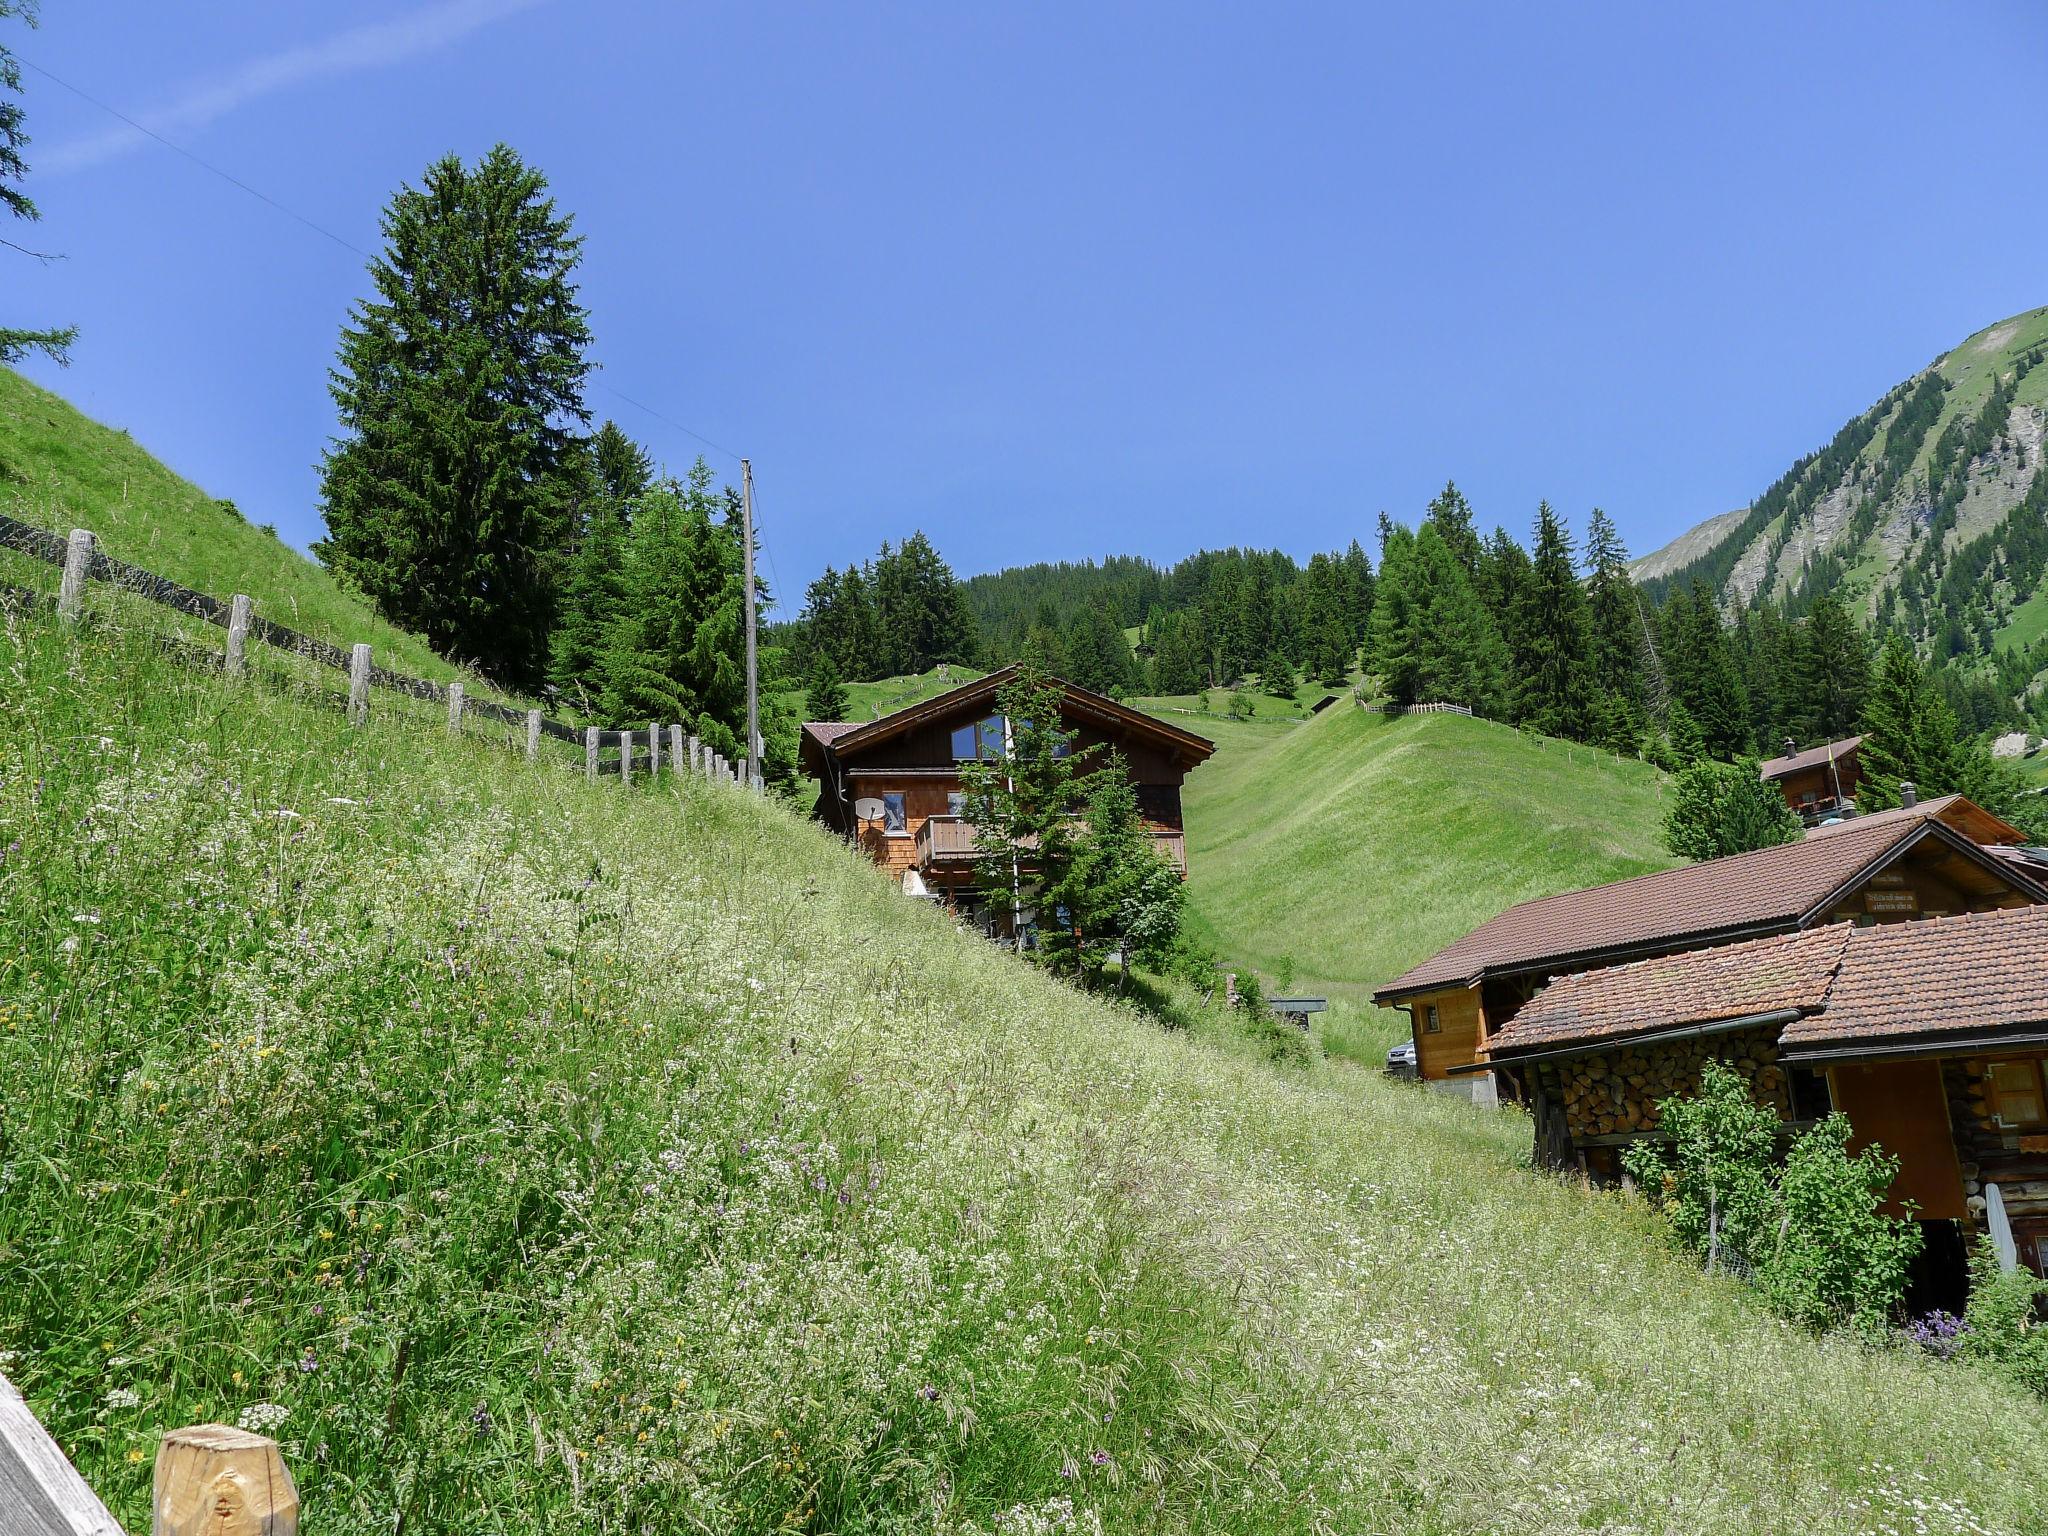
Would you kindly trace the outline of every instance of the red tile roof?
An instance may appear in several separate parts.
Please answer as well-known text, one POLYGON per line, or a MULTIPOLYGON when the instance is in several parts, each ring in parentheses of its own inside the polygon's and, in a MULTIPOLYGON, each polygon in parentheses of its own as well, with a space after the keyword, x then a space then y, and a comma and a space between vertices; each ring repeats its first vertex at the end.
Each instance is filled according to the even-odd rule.
POLYGON ((1794 927, 1868 867, 1935 824, 1933 802, 1900 819, 1865 818, 1845 823, 1830 835, 1649 874, 1589 889, 1543 898, 1513 907, 1376 991, 1380 1001, 1438 988, 1475 985, 1485 977, 1545 969, 1578 969, 1652 948, 1695 948, 1718 937, 1732 938, 1794 927))
POLYGON ((1689 951, 1560 978, 1543 989, 1485 1044, 1487 1057, 1499 1061, 1540 1049, 1625 1038, 1660 1030, 1821 1007, 1852 928, 1846 923, 1703 950, 1689 951))
POLYGON ((1780 1039, 1785 1048, 1830 1046, 1849 1041, 1873 1045, 1948 1034, 1973 1034, 2023 1026, 2048 1026, 2048 907, 2030 906, 1856 929, 1851 936, 1836 980, 1821 1013, 1788 1026, 1780 1039))
POLYGON ((2018 844, 2025 841, 2025 833, 1959 794, 1951 794, 1921 801, 1913 807, 1900 807, 1858 815, 1845 819, 1824 821, 1807 830, 1805 836, 1809 839, 1838 835, 1846 829, 1933 816, 1974 841, 1985 846, 2018 844))
POLYGON ((1803 769, 1825 765, 1831 760, 1839 762, 1859 750, 1863 737, 1856 736, 1837 741, 1823 744, 1788 755, 1767 760, 1760 764, 1760 777, 1766 780, 1773 780, 1803 769))

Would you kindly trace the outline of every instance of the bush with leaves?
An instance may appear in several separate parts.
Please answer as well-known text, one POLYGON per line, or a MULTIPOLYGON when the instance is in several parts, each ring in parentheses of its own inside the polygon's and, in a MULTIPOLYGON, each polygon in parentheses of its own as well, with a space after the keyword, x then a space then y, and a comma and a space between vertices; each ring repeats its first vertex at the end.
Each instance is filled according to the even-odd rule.
POLYGON ((1625 1154, 1624 1165, 1664 1209, 1680 1242, 1704 1256, 1709 1273, 1724 1267, 1751 1278, 1776 1311, 1812 1329, 1846 1323, 1867 1334, 1883 1330, 1901 1302, 1908 1268, 1922 1244, 1916 1223, 1883 1214, 1882 1206, 1899 1164, 1875 1145, 1851 1155, 1849 1121, 1836 1113, 1795 1139, 1782 1166, 1774 1158, 1779 1121, 1774 1110, 1755 1101, 1743 1076, 1720 1062, 1707 1064, 1698 1094, 1662 1100, 1658 1113, 1669 1143, 1640 1142, 1625 1154))
POLYGON ((1971 1255, 1971 1288, 1958 1355, 2038 1396, 2048 1397, 2048 1327, 2036 1316, 2048 1300, 2048 1284, 2023 1268, 2003 1272, 1989 1243, 1979 1243, 1971 1255))
POLYGON ((1671 806, 1662 831, 1666 848, 1683 858, 1701 860, 1770 847, 1800 839, 1803 827, 1775 787, 1761 779, 1755 759, 1742 759, 1732 765, 1701 758, 1682 770, 1674 780, 1671 806))

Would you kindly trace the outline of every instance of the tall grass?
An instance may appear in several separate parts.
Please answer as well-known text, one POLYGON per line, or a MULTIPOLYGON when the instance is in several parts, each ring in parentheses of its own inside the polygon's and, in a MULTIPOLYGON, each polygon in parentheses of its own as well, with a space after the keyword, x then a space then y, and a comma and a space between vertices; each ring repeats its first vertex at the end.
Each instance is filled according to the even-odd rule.
POLYGON ((324 709, 172 668, 149 641, 11 617, 0 650, 0 1364, 121 1517, 144 1525, 153 1435, 180 1422, 242 1419, 279 1436, 306 1498, 308 1531, 1368 1532, 2041 1530, 2048 1522, 2048 1414, 2021 1397, 1915 1357, 1803 1337, 1672 1257, 1640 1205, 1531 1174, 1527 1123, 1329 1068, 1274 1065, 1064 990, 900 895, 854 855, 775 805, 710 785, 605 786, 388 708, 361 731, 324 709))

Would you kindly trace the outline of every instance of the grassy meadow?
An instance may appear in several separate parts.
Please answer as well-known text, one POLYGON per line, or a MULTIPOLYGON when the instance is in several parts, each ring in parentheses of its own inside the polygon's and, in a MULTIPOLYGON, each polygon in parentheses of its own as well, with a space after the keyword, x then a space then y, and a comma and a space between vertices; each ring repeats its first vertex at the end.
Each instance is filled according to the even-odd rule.
MULTIPOLYGON (((1277 1068, 1212 1023, 1181 1032, 1059 986, 903 896, 847 848, 775 804, 704 784, 586 785, 570 761, 524 764, 498 735, 447 736, 435 712, 386 701, 364 729, 292 696, 176 668, 143 630, 0 619, 0 1366, 130 1528, 145 1526, 154 1436, 203 1419, 261 1425, 283 1442, 314 1532, 1289 1532, 2028 1532, 2048 1528, 2048 1409, 1918 1354, 1803 1336, 1677 1256, 1641 1204, 1532 1173, 1527 1122, 1315 1062, 1277 1068)), ((1351 836, 1414 807, 1392 785, 1455 777, 1462 723, 1330 717, 1274 745, 1315 799, 1338 795, 1351 836)), ((1467 842, 1524 885, 1542 848, 1592 831, 1466 811, 1417 844, 1435 861, 1467 842)), ((1541 746, 1496 751, 1520 801, 1562 792, 1541 746)), ((1358 903, 1365 874, 1332 834, 1318 856, 1358 903)), ((1638 775, 1615 772, 1635 819, 1655 804, 1638 775)), ((1230 832, 1255 867, 1277 827, 1230 832)))
MULTIPOLYGON (((74 526, 90 529, 108 554, 224 600, 237 591, 255 596, 261 616, 339 646, 369 641, 381 666, 438 682, 464 678, 471 693, 494 692, 436 653, 426 642, 378 617, 363 599, 343 589, 328 571, 166 468, 125 433, 94 422, 59 397, 0 366, 0 514, 66 535, 74 526)), ((0 550, 0 581, 54 592, 58 578, 56 567, 0 550)))
POLYGON ((1271 977, 1291 967, 1298 978, 1356 999, 1516 902, 1665 867, 1675 862, 1660 846, 1661 776, 1648 765, 1476 719, 1447 715, 1390 718, 1361 711, 1346 700, 1299 726, 1224 722, 1204 730, 1220 743, 1217 755, 1190 776, 1183 792, 1190 851, 1190 904, 1201 930, 1225 956, 1271 977))

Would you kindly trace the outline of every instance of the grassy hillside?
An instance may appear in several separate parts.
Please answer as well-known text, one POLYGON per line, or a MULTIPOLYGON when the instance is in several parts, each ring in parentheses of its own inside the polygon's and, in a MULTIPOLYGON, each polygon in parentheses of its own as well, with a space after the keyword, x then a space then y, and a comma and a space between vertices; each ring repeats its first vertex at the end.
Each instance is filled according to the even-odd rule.
MULTIPOLYGON (((10 370, 0 367, 0 513, 62 534, 77 526, 91 530, 109 554, 220 598, 242 591, 258 599, 258 611, 272 620, 341 646, 368 640, 382 666, 442 682, 465 675, 421 640, 378 618, 366 602, 342 590, 327 571, 166 468, 125 433, 100 425, 10 370)), ((0 552, 0 581, 54 589, 57 573, 48 565, 0 552)))
POLYGON ((1189 778, 1186 790, 1192 906, 1201 925, 1223 954, 1271 974, 1289 960, 1301 978, 1362 995, 1516 901, 1668 866, 1659 842, 1659 774, 1646 765, 1474 719, 1445 715, 1388 719, 1343 703, 1298 726, 1235 725, 1215 732, 1222 750, 1189 778))
MULTIPOLYGON (((173 668, 146 637, 17 618, 0 625, 0 671, 29 707, 0 713, 0 1363, 131 1528, 144 1525, 153 1434, 204 1418, 272 1425, 322 1536, 404 1530, 1405 1532, 2038 1530, 2048 1523, 2048 1412, 1925 1357, 1803 1337, 1676 1257, 1640 1204, 1532 1174, 1526 1121, 1320 1067, 1286 1075, 1064 990, 898 893, 846 848, 772 804, 709 785, 602 786, 390 707, 355 732, 329 711, 173 668)), ((1242 759, 1298 766, 1321 754, 1343 789, 1295 775, 1353 833, 1432 800, 1444 818, 1394 858, 1440 859, 1448 835, 1517 876, 1516 827, 1565 842, 1568 823, 1443 810, 1481 727, 1336 716, 1242 759)), ((1565 817, 1564 777, 1534 745, 1484 742, 1518 798, 1565 817)), ((1369 923, 1399 916, 1331 838, 1318 859, 1369 923)))

